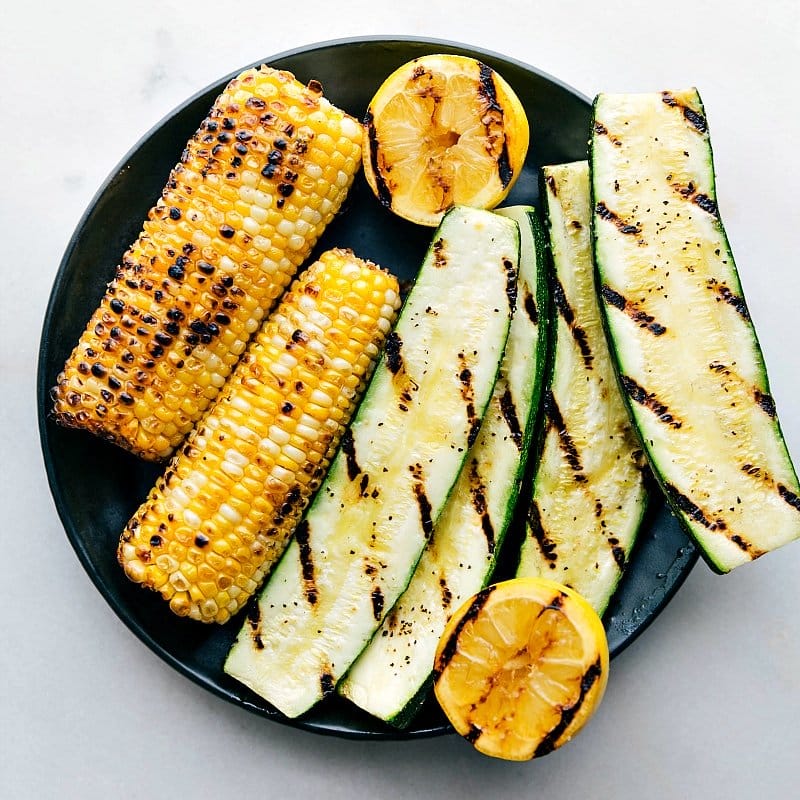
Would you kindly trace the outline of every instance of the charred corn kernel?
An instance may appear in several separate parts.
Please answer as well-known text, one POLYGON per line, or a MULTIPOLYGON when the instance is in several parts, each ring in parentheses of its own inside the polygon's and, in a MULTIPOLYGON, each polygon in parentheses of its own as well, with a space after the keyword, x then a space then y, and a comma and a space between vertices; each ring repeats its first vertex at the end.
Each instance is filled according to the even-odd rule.
POLYGON ((397 282, 388 272, 343 250, 328 251, 298 279, 260 331, 215 402, 175 456, 123 533, 117 555, 129 579, 160 592, 175 613, 204 621, 224 622, 244 605, 277 559, 308 501, 320 483, 399 307, 397 282), (339 313, 343 303, 357 311, 357 324, 339 313))
POLYGON ((166 458, 183 440, 217 394, 267 310, 274 304, 339 208, 361 162, 361 126, 322 97, 318 82, 304 87, 288 73, 264 67, 247 70, 229 83, 187 146, 137 240, 122 258, 122 264, 59 377, 53 392, 55 418, 64 425, 85 428, 150 460, 166 458), (310 185, 297 179, 308 170, 322 174, 337 157, 333 174, 310 185))

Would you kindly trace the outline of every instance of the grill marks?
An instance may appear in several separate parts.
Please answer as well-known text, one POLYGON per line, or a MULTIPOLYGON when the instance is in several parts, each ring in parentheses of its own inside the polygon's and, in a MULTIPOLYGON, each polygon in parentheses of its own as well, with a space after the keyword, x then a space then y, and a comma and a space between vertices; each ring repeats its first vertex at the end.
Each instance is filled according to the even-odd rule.
POLYGON ((320 686, 322 697, 327 697, 334 692, 336 683, 334 676, 329 671, 325 671, 320 674, 320 686))
POLYGON ((387 337, 385 345, 385 350, 387 367, 393 375, 397 375, 399 371, 403 368, 403 359, 401 354, 401 350, 403 343, 401 338, 396 331, 392 331, 387 337))
POLYGON ((649 392, 638 384, 634 379, 626 375, 620 375, 620 382, 624 390, 632 400, 650 410, 663 423, 676 430, 682 428, 683 423, 673 415, 668 406, 663 403, 654 392, 649 392))
POLYGON ((697 188, 691 180, 688 184, 684 185, 676 183, 671 184, 672 188, 679 194, 687 200, 695 204, 704 211, 715 217, 719 216, 718 208, 715 201, 706 194, 698 192, 697 188))
POLYGON ((777 411, 774 399, 771 395, 763 391, 757 387, 751 386, 727 365, 715 360, 708 365, 709 369, 721 378, 721 387, 724 392, 738 395, 742 400, 755 402, 771 419, 776 419, 777 411))
POLYGON ((744 298, 740 295, 736 294, 725 284, 712 277, 706 283, 706 288, 715 293, 718 301, 723 301, 733 307, 745 321, 751 321, 748 309, 744 298))
MULTIPOLYGON (((690 520, 711 532, 723 534, 753 560, 768 551, 756 547, 741 535, 730 530, 730 525, 719 512, 712 512, 704 508, 672 484, 666 483, 664 487, 668 497, 673 505, 690 520)), ((775 401, 770 394, 748 384, 726 364, 716 361, 708 365, 709 370, 720 378, 720 391, 734 398, 730 405, 743 404, 748 401, 756 404, 772 420, 776 415, 775 401)), ((620 381, 627 394, 635 401, 648 408, 663 422, 673 428, 679 428, 683 425, 658 398, 655 393, 649 393, 628 376, 622 375, 620 381)), ((765 470, 748 462, 739 467, 741 471, 777 493, 788 504, 800 512, 800 498, 781 484, 777 484, 765 470)))
POLYGON ((559 740, 577 715, 589 692, 603 673, 599 657, 587 670, 581 680, 579 696, 572 705, 561 709, 561 717, 559 721, 543 738, 534 752, 534 758, 545 755, 553 751, 557 745, 559 740))
POLYGON ((706 119, 703 115, 678 100, 668 91, 662 91, 662 102, 666 105, 677 110, 681 111, 685 119, 696 132, 703 134, 707 133, 708 128, 706 119))
POLYGON ((264 650, 264 643, 262 637, 260 621, 261 622, 260 610, 257 599, 255 595, 247 605, 246 616, 247 623, 250 626, 253 643, 257 650, 264 650))
POLYGON ((763 392, 759 389, 755 388, 753 393, 756 404, 771 418, 776 418, 777 412, 773 397, 767 393, 763 392))
POLYGON ((536 542, 541 552, 543 557, 548 563, 550 569, 555 571, 558 555, 555 542, 547 535, 542 523, 541 512, 538 503, 534 500, 530 505, 527 517, 529 533, 536 542))
POLYGON ((618 545, 612 545, 612 554, 617 565, 620 571, 624 570, 626 562, 626 553, 624 548, 617 544, 618 545))
POLYGON ((591 369, 594 358, 585 329, 576 322, 574 312, 569 303, 563 286, 559 280, 555 278, 553 289, 553 298, 556 308, 568 327, 573 338, 579 349, 586 369, 591 369))
POLYGON ((602 136, 607 136, 609 140, 614 146, 619 147, 622 145, 622 140, 617 136, 610 134, 606 126, 602 122, 595 120, 593 129, 595 134, 602 136))
POLYGON ((376 621, 381 621, 384 604, 384 596, 380 587, 375 586, 371 593, 371 599, 373 611, 373 615, 376 621))
POLYGON ((403 340, 396 331, 392 331, 387 338, 385 346, 386 362, 388 370, 392 373, 392 383, 398 398, 397 407, 404 412, 408 412, 414 397, 414 393, 419 389, 419 385, 406 370, 401 350, 403 346, 403 340))
POLYGON ((315 568, 312 556, 312 549, 310 545, 309 526, 307 521, 303 520, 297 527, 295 533, 295 539, 298 545, 299 551, 299 557, 304 586, 303 590, 306 600, 310 605, 315 606, 318 601, 318 591, 315 579, 315 568))
POLYGON ((665 488, 667 495, 677 508, 689 518, 711 531, 723 531, 727 529, 727 525, 725 521, 720 518, 713 519, 697 505, 687 496, 682 493, 672 484, 666 483, 665 488))
MULTIPOLYGON (((498 116, 501 123, 503 119, 503 111, 497 99, 497 93, 494 81, 494 70, 480 62, 479 71, 480 77, 479 92, 485 103, 489 114, 498 116)), ((507 187, 513 176, 513 170, 510 164, 507 142, 504 136, 501 151, 497 157, 497 169, 503 188, 507 187)))
POLYGON ((647 313, 636 303, 626 298, 621 294, 613 289, 605 283, 601 288, 601 294, 605 302, 609 305, 613 306, 622 311, 642 328, 647 330, 656 336, 662 336, 668 329, 656 321, 655 317, 647 313))
POLYGON ((433 264, 435 268, 440 269, 446 267, 448 263, 446 244, 443 238, 439 237, 432 245, 433 259, 433 264))
POLYGON ((553 428, 557 433, 560 447, 566 459, 574 474, 573 478, 576 482, 585 483, 587 479, 583 472, 583 467, 578 449, 571 435, 568 431, 552 390, 548 390, 545 394, 543 400, 543 410, 549 427, 553 428))
POLYGON ((744 552, 752 559, 756 559, 768 551, 757 548, 738 533, 730 531, 727 522, 720 517, 704 510, 672 484, 666 483, 664 487, 668 497, 675 507, 694 522, 701 525, 711 532, 721 533, 744 552))
POLYGON ((777 492, 780 497, 791 507, 800 512, 800 497, 780 482, 776 482, 770 474, 763 468, 748 462, 742 465, 739 469, 745 474, 769 488, 777 492))
POLYGON ((413 478, 412 491, 416 500, 419 509, 421 526, 426 538, 429 537, 433 530, 432 507, 425 490, 424 472, 421 464, 417 463, 408 466, 413 478))
POLYGON ((383 172, 379 164, 379 155, 380 147, 374 123, 374 117, 372 112, 368 110, 364 120, 367 130, 367 134, 371 166, 375 178, 379 201, 385 208, 390 209, 392 205, 392 193, 384 177, 383 172))
POLYGON ((800 497, 796 494, 788 489, 784 485, 779 483, 777 486, 777 490, 779 495, 786 503, 799 512, 800 512, 800 497))
POLYGON ((474 510, 481 520, 481 526, 487 542, 487 547, 489 554, 495 553, 496 537, 486 498, 486 486, 478 470, 478 462, 474 458, 470 460, 468 476, 470 487, 470 496, 474 510))
POLYGON ((642 231, 640 223, 632 224, 623 219, 615 212, 608 208, 604 202, 601 201, 596 204, 594 211, 598 217, 615 225, 620 232, 626 235, 639 235, 642 231))
POLYGON ((476 411, 474 389, 472 381, 472 373, 467 364, 466 357, 463 352, 459 352, 458 357, 461 368, 458 377, 461 384, 461 394, 465 404, 466 408, 467 421, 469 425, 469 429, 467 441, 467 446, 472 447, 478 435, 480 428, 481 420, 476 411))
POLYGON ((523 435, 510 387, 507 386, 499 400, 501 412, 509 430, 511 438, 518 450, 522 451, 523 445, 523 435))
POLYGON ((509 304, 509 316, 513 315, 517 303, 518 283, 517 279, 518 277, 517 269, 514 263, 511 259, 503 258, 503 266, 506 272, 506 294, 509 304))
POLYGON ((538 325, 539 317, 537 307, 533 296, 528 290, 526 285, 524 291, 524 295, 522 307, 524 308, 525 312, 533 325, 538 325))
POLYGON ((362 473, 356 457, 355 443, 351 428, 349 426, 345 431, 341 439, 341 449, 345 456, 348 477, 352 482, 362 473))
POLYGON ((458 639, 465 626, 471 621, 476 618, 494 590, 495 586, 489 586, 478 593, 469 608, 459 621, 455 629, 448 640, 434 666, 433 677, 435 682, 450 662, 458 649, 458 639))

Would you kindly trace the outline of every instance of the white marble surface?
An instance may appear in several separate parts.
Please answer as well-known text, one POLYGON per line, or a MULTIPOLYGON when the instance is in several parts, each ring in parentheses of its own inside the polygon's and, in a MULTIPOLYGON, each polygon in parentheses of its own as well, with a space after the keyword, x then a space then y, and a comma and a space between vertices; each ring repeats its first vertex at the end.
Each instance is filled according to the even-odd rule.
POLYGON ((482 758, 456 737, 399 744, 357 744, 288 729, 247 714, 191 684, 154 656, 119 622, 84 573, 65 538, 48 492, 37 438, 34 378, 40 326, 51 282, 71 232, 99 184, 136 139, 183 98, 237 67, 292 47, 345 35, 402 34, 448 38, 493 49, 540 67, 591 95, 600 90, 649 90, 694 83, 703 93, 713 132, 721 207, 760 336, 790 450, 800 459, 800 356, 798 349, 799 233, 796 194, 800 176, 797 142, 800 21, 795 0, 765 2, 674 0, 664 3, 503 0, 471 6, 458 0, 403 0, 395 11, 380 3, 335 4, 313 0, 300 4, 179 2, 42 2, 5 5, 0 26, 0 96, 3 104, 0 209, 3 242, 0 431, 2 446, 2 638, 0 644, 0 796, 22 798, 322 796, 326 798, 517 797, 604 798, 797 798, 796 768, 800 742, 800 543, 721 578, 700 564, 660 620, 614 664, 606 700, 587 730, 566 748, 536 763, 509 764, 482 758))

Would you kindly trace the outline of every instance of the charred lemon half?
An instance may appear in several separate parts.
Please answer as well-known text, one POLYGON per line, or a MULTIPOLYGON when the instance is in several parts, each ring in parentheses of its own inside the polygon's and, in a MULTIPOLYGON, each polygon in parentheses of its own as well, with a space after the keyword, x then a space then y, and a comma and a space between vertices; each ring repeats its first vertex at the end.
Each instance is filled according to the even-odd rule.
POLYGON ((607 639, 600 618, 586 600, 566 586, 540 578, 518 578, 487 587, 462 605, 449 621, 437 649, 434 672, 436 698, 455 729, 484 754, 511 760, 524 760, 548 754, 571 739, 590 718, 602 699, 607 681, 609 662, 607 639))
POLYGON ((362 150, 366 178, 379 201, 396 214, 418 224, 436 226, 445 212, 455 204, 491 209, 506 197, 522 169, 529 143, 529 124, 522 104, 508 83, 495 71, 478 60, 464 56, 435 54, 418 58, 401 66, 386 79, 371 101, 365 119, 369 145, 362 150))

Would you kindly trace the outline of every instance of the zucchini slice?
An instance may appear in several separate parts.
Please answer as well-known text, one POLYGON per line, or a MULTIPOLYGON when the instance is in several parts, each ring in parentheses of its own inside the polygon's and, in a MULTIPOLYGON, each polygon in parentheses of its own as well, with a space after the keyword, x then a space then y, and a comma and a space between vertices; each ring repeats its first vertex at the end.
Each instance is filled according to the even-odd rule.
POLYGON ((361 405, 324 482, 286 552, 249 615, 227 659, 225 671, 254 690, 289 717, 298 716, 335 689, 336 684, 368 642, 407 585, 478 431, 495 383, 506 342, 516 289, 519 248, 518 226, 490 212, 460 207, 448 212, 434 236, 434 240, 361 405))
POLYGON ((371 641, 339 685, 338 692, 373 715, 400 727, 409 725, 428 693, 436 648, 449 617, 461 604, 487 584, 514 510, 538 407, 545 361, 548 303, 544 271, 544 236, 532 208, 519 206, 494 212, 515 220, 520 228, 520 259, 516 307, 500 372, 483 424, 444 510, 426 546, 412 580, 371 641))
POLYGON ((625 397, 654 472, 674 511, 714 569, 724 573, 800 536, 800 487, 782 436, 761 352, 717 206, 712 154, 705 112, 696 89, 645 94, 600 95, 595 99, 591 151, 594 244, 605 318, 625 397))
POLYGON ((599 614, 603 613, 617 585, 639 529, 647 498, 641 466, 644 459, 618 388, 603 328, 596 292, 590 233, 591 217, 588 162, 584 161, 543 168, 546 221, 552 258, 551 289, 557 316, 554 339, 552 371, 543 402, 543 444, 534 472, 532 495, 526 522, 526 535, 521 551, 517 575, 552 578, 571 587, 584 596, 599 614))

